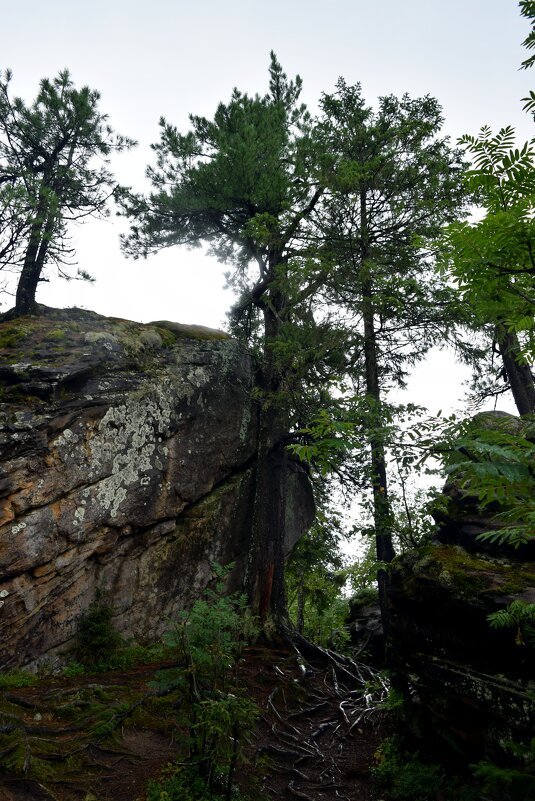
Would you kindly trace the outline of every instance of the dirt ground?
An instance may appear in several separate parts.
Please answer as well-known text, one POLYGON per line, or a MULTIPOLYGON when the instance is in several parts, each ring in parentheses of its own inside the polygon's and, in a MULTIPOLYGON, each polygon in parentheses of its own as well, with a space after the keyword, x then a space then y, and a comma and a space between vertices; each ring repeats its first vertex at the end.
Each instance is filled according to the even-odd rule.
MULTIPOLYGON (((175 723, 173 711, 178 699, 155 694, 150 683, 161 664, 153 664, 125 671, 72 678, 51 679, 36 686, 2 691, 0 711, 0 801, 145 801, 146 780, 157 777, 166 764, 183 753, 183 736, 175 723)), ((249 746, 249 763, 239 767, 238 782, 244 791, 277 799, 299 799, 313 801, 374 801, 375 797, 370 769, 379 743, 386 735, 389 723, 377 708, 385 689, 374 672, 362 665, 357 682, 340 666, 321 660, 304 664, 292 649, 255 647, 246 650, 241 668, 241 681, 262 711, 253 743, 249 746)))

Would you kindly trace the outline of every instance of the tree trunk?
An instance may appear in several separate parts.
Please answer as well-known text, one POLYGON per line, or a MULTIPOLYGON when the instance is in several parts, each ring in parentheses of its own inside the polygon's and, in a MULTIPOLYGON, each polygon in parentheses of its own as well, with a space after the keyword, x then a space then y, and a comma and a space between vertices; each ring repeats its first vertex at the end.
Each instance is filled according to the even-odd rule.
MULTIPOLYGON (((371 479, 373 496, 374 522, 377 558, 379 562, 390 563, 395 555, 392 540, 392 520, 388 492, 385 451, 381 429, 383 421, 380 408, 381 402, 377 353, 377 342, 374 319, 373 288, 367 260, 368 256, 368 244, 366 190, 362 190, 360 199, 361 233, 363 244, 361 268, 361 287, 363 303, 364 346, 365 364, 366 391, 373 414, 377 416, 377 431, 371 429, 370 440, 371 479)), ((382 623, 385 640, 389 629, 388 599, 387 597, 389 580, 387 571, 381 568, 378 572, 378 584, 382 623)))
POLYGON ((297 614, 296 627, 299 634, 303 635, 304 631, 304 615, 305 599, 304 578, 302 577, 298 591, 297 600, 297 614))
MULTIPOLYGON (((377 558, 379 562, 390 563, 395 556, 391 532, 392 524, 387 482, 385 450, 380 430, 374 433, 372 428, 370 439, 371 477, 373 496, 373 508, 377 558)), ((371 283, 368 277, 363 280, 362 290, 364 303, 363 310, 366 384, 367 397, 371 400, 371 411, 378 417, 376 425, 380 427, 382 423, 380 408, 381 399, 378 373, 376 336, 373 316, 371 283)), ((377 576, 382 623, 385 640, 388 634, 389 624, 388 601, 387 597, 389 581, 387 570, 380 568, 377 576)))
MULTIPOLYGON (((371 473, 374 507, 374 525, 376 534, 377 550, 377 559, 382 562, 391 562, 395 555, 392 542, 391 527, 391 513, 388 495, 385 449, 380 431, 370 434, 370 451, 371 473)), ((377 424, 379 428, 382 424, 380 408, 381 399, 378 378, 376 344, 373 317, 364 313, 365 351, 366 389, 368 397, 371 401, 372 412, 378 416, 377 424)))
POLYGON ((42 197, 34 220, 31 226, 29 240, 22 269, 17 286, 15 309, 15 316, 21 316, 27 314, 35 314, 37 309, 36 304, 36 293, 42 270, 44 266, 50 240, 54 226, 54 216, 47 208, 46 202, 42 197))
POLYGON ((535 385, 531 369, 522 357, 517 335, 513 332, 507 331, 504 325, 500 324, 496 327, 496 337, 500 353, 518 412, 521 416, 535 413, 535 385))
POLYGON ((18 317, 27 314, 35 314, 37 309, 35 298, 41 270, 38 267, 34 261, 27 262, 26 258, 19 279, 16 295, 15 313, 18 317))
POLYGON ((263 394, 260 414, 251 545, 248 566, 248 592, 253 612, 259 616, 266 633, 274 633, 286 616, 286 604, 284 580, 284 547, 286 531, 287 475, 288 453, 284 440, 288 430, 288 418, 284 402, 280 399, 281 379, 280 373, 275 363, 273 344, 280 331, 284 300, 280 294, 272 292, 263 309, 264 317, 264 345, 262 379, 263 394))

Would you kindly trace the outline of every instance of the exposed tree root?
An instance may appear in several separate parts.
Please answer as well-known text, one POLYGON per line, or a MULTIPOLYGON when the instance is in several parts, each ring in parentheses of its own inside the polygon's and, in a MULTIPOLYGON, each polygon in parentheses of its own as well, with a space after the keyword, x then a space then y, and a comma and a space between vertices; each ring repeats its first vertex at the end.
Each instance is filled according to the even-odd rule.
POLYGON ((285 664, 274 666, 274 672, 289 690, 294 682, 303 687, 304 704, 295 710, 295 701, 289 709, 283 690, 278 685, 270 693, 265 703, 267 712, 276 722, 270 724, 271 734, 279 741, 279 746, 260 746, 257 750, 257 757, 264 755, 270 758, 273 772, 287 776, 286 796, 298 798, 304 801, 323 801, 330 798, 345 801, 343 778, 338 759, 333 757, 333 741, 339 756, 352 747, 349 743, 357 729, 379 711, 388 691, 386 680, 375 670, 369 666, 311 643, 291 629, 284 629, 284 635, 295 656, 294 668, 285 664), (295 664, 299 673, 295 679, 295 664), (301 770, 303 760, 307 766, 301 770))

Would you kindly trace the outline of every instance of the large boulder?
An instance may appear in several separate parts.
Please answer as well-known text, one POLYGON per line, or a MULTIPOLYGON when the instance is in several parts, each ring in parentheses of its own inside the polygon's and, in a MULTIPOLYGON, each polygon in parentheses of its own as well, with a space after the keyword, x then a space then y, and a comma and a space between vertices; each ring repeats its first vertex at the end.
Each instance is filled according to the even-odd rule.
MULTIPOLYGON (((531 418, 521 419, 509 413, 495 411, 479 413, 469 420, 466 434, 477 439, 482 435, 488 438, 485 444, 490 450, 481 452, 471 450, 467 440, 461 454, 452 453, 450 459, 452 463, 464 462, 464 466, 454 469, 444 487, 442 501, 436 504, 433 515, 437 524, 436 536, 442 543, 458 544, 473 553, 485 553, 518 557, 519 553, 515 547, 479 538, 481 534, 497 531, 505 525, 500 515, 507 509, 494 500, 482 508, 477 495, 470 492, 471 480, 471 464, 475 467, 483 457, 488 465, 499 460, 500 442, 507 447, 517 441, 524 445, 535 442, 535 424, 531 418)), ((527 475, 522 490, 525 497, 535 495, 535 476, 527 475)), ((535 560, 535 541, 523 545, 521 558, 535 560)), ((514 467, 508 464, 506 453, 500 468, 514 467)))
MULTIPOLYGON (((492 629, 488 619, 490 614, 507 609, 513 601, 535 604, 535 566, 532 549, 522 548, 516 550, 482 542, 476 535, 496 528, 496 506, 482 511, 466 489, 465 475, 461 485, 453 475, 446 486, 435 541, 397 558, 391 567, 389 597, 390 619, 388 642, 388 661, 396 685, 404 694, 408 724, 423 744, 435 743, 445 752, 455 752, 468 762, 481 759, 510 760, 509 742, 528 745, 535 729, 535 703, 533 667, 535 651, 517 628, 492 629)), ((519 428, 519 420, 488 416, 485 424, 519 428)))
POLYGON ((388 662, 396 684, 405 696, 409 724, 421 741, 428 744, 439 741, 442 748, 453 749, 471 762, 482 758, 501 759, 506 742, 528 743, 535 730, 535 702, 533 678, 533 650, 527 643, 518 641, 516 629, 495 630, 490 627, 487 616, 518 599, 535 604, 535 564, 471 553, 457 545, 434 544, 422 548, 398 558, 392 567, 390 593, 390 625, 388 645, 388 662))
MULTIPOLYGON (((254 481, 257 420, 250 355, 224 332, 164 322, 147 325, 105 318, 91 312, 48 310, 45 316, 0 323, 0 590, 4 599, 0 614, 0 668, 60 663, 69 652, 81 616, 99 592, 114 608, 114 624, 123 635, 139 641, 155 641, 178 610, 191 604, 211 578, 210 562, 237 563, 232 579, 236 587, 243 576, 248 545, 254 481)), ((288 538, 293 543, 311 522, 313 503, 307 477, 293 464, 289 481, 292 504, 288 516, 288 538)))

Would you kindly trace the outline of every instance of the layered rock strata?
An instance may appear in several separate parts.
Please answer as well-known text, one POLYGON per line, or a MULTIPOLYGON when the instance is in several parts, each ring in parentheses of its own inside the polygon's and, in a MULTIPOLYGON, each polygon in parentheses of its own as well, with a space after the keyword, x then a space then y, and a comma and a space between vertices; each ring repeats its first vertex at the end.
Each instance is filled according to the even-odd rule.
MULTIPOLYGON (((114 608, 114 624, 125 637, 140 641, 155 641, 179 609, 189 606, 210 579, 210 562, 237 562, 233 580, 237 585, 243 575, 253 497, 257 410, 252 395, 251 357, 224 332, 163 322, 146 325, 104 318, 90 312, 49 310, 45 316, 0 324, 0 591, 3 603, 0 613, 0 667, 54 665, 67 658, 81 615, 98 593, 114 608)), ((295 540, 310 522, 313 505, 306 476, 294 469, 290 477, 289 538, 295 540)))
POLYGON ((439 744, 471 761, 485 758, 502 759, 507 742, 528 744, 535 730, 535 684, 533 648, 519 639, 516 629, 495 630, 490 627, 487 616, 517 599, 535 604, 535 565, 484 554, 471 554, 457 545, 436 544, 422 548, 397 560, 391 574, 390 603, 391 616, 388 655, 389 666, 394 672, 396 685, 403 690, 409 722, 421 742, 439 744))

